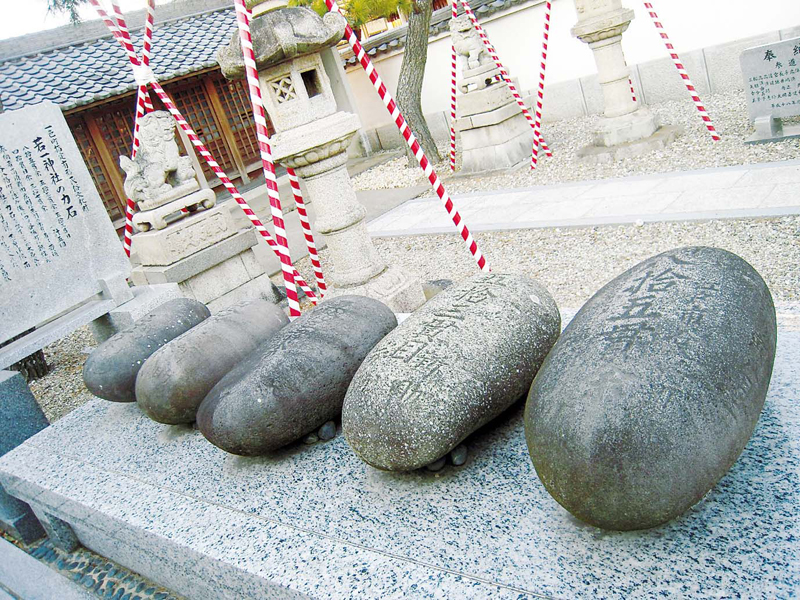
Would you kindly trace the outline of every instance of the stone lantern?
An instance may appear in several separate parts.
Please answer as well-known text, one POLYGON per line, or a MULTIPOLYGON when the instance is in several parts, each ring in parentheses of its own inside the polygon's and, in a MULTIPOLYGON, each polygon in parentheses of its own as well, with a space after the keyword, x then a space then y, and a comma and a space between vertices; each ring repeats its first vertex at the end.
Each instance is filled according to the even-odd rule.
POLYGON ((581 156, 599 161, 628 157, 663 148, 674 138, 678 131, 675 127, 659 127, 655 117, 646 107, 638 107, 632 97, 629 80, 630 74, 621 45, 622 35, 634 17, 634 10, 622 8, 621 0, 574 0, 578 16, 578 22, 572 29, 573 35, 590 46, 593 52, 604 101, 604 112, 595 134, 594 144, 581 150, 581 156))
MULTIPOLYGON (((424 302, 424 294, 419 282, 383 260, 378 254, 369 236, 365 223, 366 209, 358 202, 346 168, 348 144, 361 126, 357 115, 338 110, 329 78, 323 65, 321 52, 336 45, 342 38, 347 21, 338 13, 327 13, 323 19, 310 9, 303 7, 280 7, 275 4, 254 1, 251 31, 264 104, 276 132, 271 140, 274 159, 287 168, 293 168, 306 184, 309 198, 316 208, 315 228, 326 237, 332 263, 326 270, 328 289, 327 298, 345 294, 365 295, 382 301, 396 312, 412 312, 424 302)), ((229 79, 245 77, 245 70, 238 33, 234 33, 231 42, 217 53, 222 73, 229 79)))

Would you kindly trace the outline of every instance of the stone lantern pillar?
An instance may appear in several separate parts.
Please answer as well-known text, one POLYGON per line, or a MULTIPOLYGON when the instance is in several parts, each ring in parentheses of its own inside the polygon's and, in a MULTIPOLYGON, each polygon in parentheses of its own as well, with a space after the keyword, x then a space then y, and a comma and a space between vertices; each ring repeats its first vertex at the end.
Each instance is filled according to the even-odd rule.
MULTIPOLYGON (((323 66, 321 51, 336 45, 343 35, 346 21, 339 13, 327 13, 323 19, 310 9, 302 7, 276 7, 276 3, 254 0, 251 31, 264 104, 276 132, 271 140, 274 159, 287 168, 293 168, 305 182, 310 200, 316 208, 316 229, 325 236, 330 252, 332 265, 326 265, 327 298, 345 294, 365 295, 382 301, 396 312, 412 312, 426 300, 420 283, 383 260, 376 251, 365 225, 366 209, 358 202, 346 168, 347 147, 360 126, 358 116, 347 112, 338 111, 330 81, 323 66)), ((239 38, 235 32, 230 43, 218 52, 218 60, 224 75, 230 79, 244 77, 245 73, 239 38)))
POLYGON ((593 52, 604 101, 604 112, 595 134, 594 144, 581 150, 579 155, 599 161, 623 158, 662 148, 674 138, 678 130, 673 127, 659 127, 655 117, 646 107, 640 107, 633 101, 629 82, 630 74, 621 45, 622 35, 634 17, 634 10, 622 8, 621 0, 574 0, 578 16, 578 22, 572 29, 572 34, 583 42, 587 43, 593 52))

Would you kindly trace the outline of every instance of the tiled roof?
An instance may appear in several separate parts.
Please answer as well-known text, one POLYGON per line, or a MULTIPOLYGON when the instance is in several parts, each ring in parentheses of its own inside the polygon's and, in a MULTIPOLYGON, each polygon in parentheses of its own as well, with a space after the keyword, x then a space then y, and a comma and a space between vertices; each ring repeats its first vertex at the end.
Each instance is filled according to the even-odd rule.
MULTIPOLYGON (((116 40, 109 36, 82 44, 60 48, 45 53, 27 56, 0 63, 0 99, 5 110, 13 110, 49 99, 66 110, 131 91, 136 87, 127 55, 116 40)), ((151 66, 157 78, 164 81, 217 65, 215 56, 218 48, 227 42, 236 28, 235 12, 231 9, 210 12, 157 25, 154 31, 151 66)), ((137 49, 141 47, 141 30, 132 32, 133 43, 137 49)))
MULTIPOLYGON (((403 25, 370 37, 362 44, 367 54, 373 57, 379 54, 393 51, 403 47, 406 43, 407 31, 407 25, 403 25)), ((530 0, 470 0, 470 6, 479 20, 495 13, 529 1, 530 0)), ((433 13, 429 29, 429 39, 443 33, 449 32, 449 22, 452 15, 450 6, 438 10, 433 13)), ((357 64, 356 58, 348 46, 342 56, 348 66, 357 64)), ((459 9, 458 14, 463 14, 463 9, 459 9)))
MULTIPOLYGON (((136 87, 127 55, 115 39, 109 35, 92 41, 0 62, 0 100, 4 109, 11 110, 49 100, 66 110, 132 91, 136 87)), ((222 9, 178 19, 156 25, 154 32, 151 66, 157 78, 164 81, 216 66, 216 51, 228 42, 237 25, 234 9, 222 9)), ((369 38, 363 45, 370 56, 400 48, 405 45, 407 29, 405 25, 369 38)), ((473 0, 470 5, 479 18, 531 0, 473 0)), ((429 36, 433 37, 448 30, 451 8, 437 10, 432 17, 429 36)), ((141 30, 131 31, 134 47, 141 48, 141 30)), ((352 52, 348 49, 341 54, 348 64, 356 64, 352 52)))

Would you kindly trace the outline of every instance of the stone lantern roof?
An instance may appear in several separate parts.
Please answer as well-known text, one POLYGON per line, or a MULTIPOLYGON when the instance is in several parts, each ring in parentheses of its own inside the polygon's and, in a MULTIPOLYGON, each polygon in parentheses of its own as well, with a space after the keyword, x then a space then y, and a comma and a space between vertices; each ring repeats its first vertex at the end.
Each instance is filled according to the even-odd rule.
MULTIPOLYGON (((342 39, 347 20, 339 13, 327 13, 323 18, 307 7, 290 7, 265 13, 251 21, 251 32, 257 68, 260 70, 292 58, 315 53, 335 45, 342 39)), ((244 78, 245 71, 238 31, 232 35, 230 44, 220 49, 217 56, 223 74, 230 79, 244 78)))

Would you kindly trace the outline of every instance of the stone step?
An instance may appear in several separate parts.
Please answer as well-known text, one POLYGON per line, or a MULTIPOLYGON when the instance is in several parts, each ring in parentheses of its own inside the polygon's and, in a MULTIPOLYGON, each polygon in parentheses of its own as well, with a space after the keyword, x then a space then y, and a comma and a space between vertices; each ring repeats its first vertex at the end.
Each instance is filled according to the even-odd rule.
POLYGON ((800 406, 796 401, 800 386, 800 332, 796 309, 779 308, 778 348, 771 388, 756 431, 735 466, 703 500, 680 517, 658 529, 620 534, 606 532, 578 523, 551 498, 539 482, 527 453, 520 405, 466 440, 470 450, 466 464, 432 473, 424 470, 399 475, 376 471, 359 460, 341 437, 311 445, 299 443, 266 458, 245 458, 229 455, 209 444, 192 427, 166 426, 149 421, 135 406, 94 401, 78 409, 0 459, 0 483, 39 512, 67 522, 83 545, 188 598, 416 598, 421 597, 480 598, 586 597, 625 598, 644 593, 696 597, 725 596, 733 590, 746 597, 791 597, 800 579, 795 540, 800 536, 800 523, 795 519, 798 494, 796 467, 800 458, 800 406))

